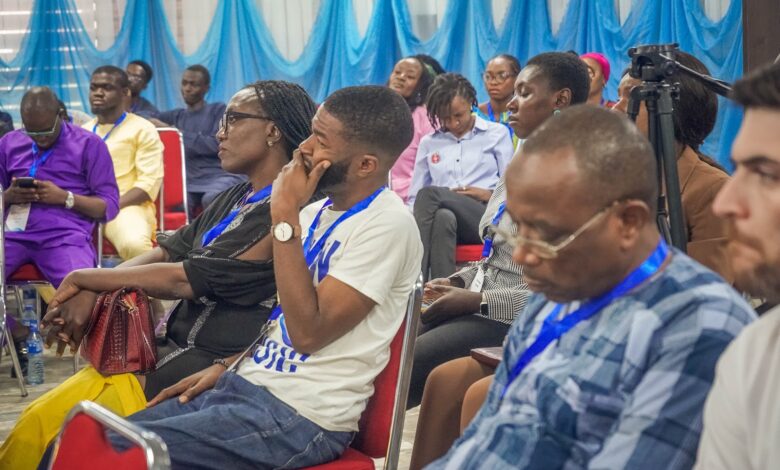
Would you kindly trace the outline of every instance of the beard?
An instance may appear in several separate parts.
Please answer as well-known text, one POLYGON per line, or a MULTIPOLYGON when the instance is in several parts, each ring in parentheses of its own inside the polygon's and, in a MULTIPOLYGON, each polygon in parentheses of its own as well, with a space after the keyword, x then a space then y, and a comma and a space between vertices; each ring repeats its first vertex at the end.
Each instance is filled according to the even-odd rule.
POLYGON ((316 189, 316 193, 327 193, 329 189, 342 184, 346 181, 346 177, 348 172, 350 161, 346 160, 338 163, 332 163, 330 167, 326 170, 319 181, 316 189))
POLYGON ((761 263, 755 267, 755 269, 748 272, 735 272, 735 284, 738 289, 746 291, 755 297, 761 298, 773 303, 780 303, 780 269, 767 263, 761 263))

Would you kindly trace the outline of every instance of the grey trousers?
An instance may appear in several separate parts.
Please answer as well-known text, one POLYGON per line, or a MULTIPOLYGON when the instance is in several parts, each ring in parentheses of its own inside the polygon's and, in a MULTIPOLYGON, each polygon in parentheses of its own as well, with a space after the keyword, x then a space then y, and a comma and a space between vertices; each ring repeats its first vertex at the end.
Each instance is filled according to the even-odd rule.
POLYGON ((479 223, 486 209, 486 204, 452 191, 448 188, 431 186, 421 189, 417 194, 414 205, 414 215, 420 232, 424 250, 422 265, 422 272, 425 280, 450 276, 455 270, 455 250, 457 244, 482 244, 479 232, 479 223))

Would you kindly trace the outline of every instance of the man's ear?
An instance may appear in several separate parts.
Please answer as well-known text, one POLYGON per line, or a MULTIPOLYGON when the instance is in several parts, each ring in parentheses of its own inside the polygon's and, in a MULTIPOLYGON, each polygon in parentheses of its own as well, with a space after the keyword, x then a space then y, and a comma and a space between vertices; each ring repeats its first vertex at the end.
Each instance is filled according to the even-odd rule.
POLYGON ((365 177, 370 175, 380 170, 381 166, 379 159, 376 155, 370 154, 363 154, 359 160, 358 175, 365 177))
POLYGON ((654 223, 655 218, 647 204, 639 200, 629 200, 624 202, 619 203, 618 214, 620 221, 620 234, 622 242, 633 243, 647 224, 654 223))
POLYGON ((571 103, 572 94, 571 90, 567 88, 564 88, 556 93, 556 97, 555 104, 558 109, 566 107, 570 105, 571 103))

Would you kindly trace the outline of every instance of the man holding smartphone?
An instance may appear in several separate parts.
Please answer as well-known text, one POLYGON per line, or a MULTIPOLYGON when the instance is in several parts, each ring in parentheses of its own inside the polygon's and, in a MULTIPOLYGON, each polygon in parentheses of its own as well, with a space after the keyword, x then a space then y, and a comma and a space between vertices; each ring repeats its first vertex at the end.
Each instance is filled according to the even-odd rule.
POLYGON ((48 87, 33 87, 22 98, 20 109, 24 128, 9 133, 0 140, 0 184, 4 188, 5 230, 5 271, 9 276, 24 264, 33 263, 56 288, 70 271, 95 266, 96 255, 92 240, 92 234, 95 223, 110 220, 117 215, 119 196, 111 158, 106 146, 100 138, 89 132, 62 120, 58 115, 59 105, 56 95, 48 87))

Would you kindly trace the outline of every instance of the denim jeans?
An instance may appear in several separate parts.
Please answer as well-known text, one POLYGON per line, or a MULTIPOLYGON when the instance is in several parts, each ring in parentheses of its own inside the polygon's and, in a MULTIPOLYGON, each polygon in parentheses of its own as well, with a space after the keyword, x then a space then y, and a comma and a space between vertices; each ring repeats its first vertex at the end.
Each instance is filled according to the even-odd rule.
MULTIPOLYGON (((188 403, 182 404, 174 398, 132 415, 128 419, 138 425, 158 434, 167 445, 173 468, 233 469, 246 468, 288 469, 315 465, 333 460, 339 457, 352 440, 354 433, 327 431, 300 415, 293 409, 267 391, 264 387, 256 386, 234 373, 228 372, 221 377, 213 389, 203 393, 188 403)), ((131 443, 113 432, 110 436, 113 445, 119 449, 127 448, 131 443)))

